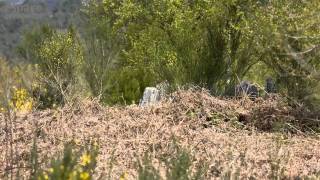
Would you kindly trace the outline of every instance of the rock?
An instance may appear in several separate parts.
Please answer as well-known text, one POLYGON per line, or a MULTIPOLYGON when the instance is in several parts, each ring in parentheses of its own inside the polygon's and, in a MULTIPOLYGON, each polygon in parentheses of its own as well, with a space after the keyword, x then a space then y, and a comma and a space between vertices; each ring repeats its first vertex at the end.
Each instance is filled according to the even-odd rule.
POLYGON ((160 101, 161 97, 160 94, 160 90, 154 87, 148 87, 146 88, 145 88, 142 99, 140 101, 139 106, 146 106, 150 105, 155 104, 160 101))
POLYGON ((145 106, 155 104, 160 101, 160 100, 165 98, 169 90, 170 85, 169 84, 167 80, 156 85, 156 87, 149 87, 145 88, 142 99, 140 101, 139 106, 145 106))
POLYGON ((272 93, 276 93, 276 88, 275 83, 272 78, 270 78, 270 77, 266 79, 265 90, 265 92, 269 94, 272 93))
POLYGON ((259 96, 259 92, 257 87, 253 84, 249 83, 251 82, 246 81, 242 81, 239 85, 236 86, 235 91, 236 97, 250 96, 249 97, 251 98, 249 99, 254 99, 258 97, 259 96))

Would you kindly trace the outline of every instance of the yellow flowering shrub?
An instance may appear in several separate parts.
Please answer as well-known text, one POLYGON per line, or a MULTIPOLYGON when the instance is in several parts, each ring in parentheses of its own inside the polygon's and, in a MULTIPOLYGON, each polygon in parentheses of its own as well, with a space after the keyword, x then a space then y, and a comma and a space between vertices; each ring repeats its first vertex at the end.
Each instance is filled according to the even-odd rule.
POLYGON ((11 108, 13 108, 15 111, 25 113, 25 112, 29 112, 32 110, 33 106, 34 103, 32 98, 26 89, 22 88, 18 88, 14 87, 13 90, 13 95, 11 100, 9 104, 11 108))
POLYGON ((0 58, 0 113, 3 113, 9 110, 13 110, 16 112, 20 112, 24 113, 29 112, 33 109, 34 105, 34 101, 31 93, 27 89, 29 83, 32 83, 33 79, 33 73, 34 75, 33 67, 29 65, 20 64, 16 66, 10 65, 7 62, 7 61, 0 58))
MULTIPOLYGON (((0 104, 0 113, 2 113, 4 112, 9 108, 14 111, 20 113, 26 113, 31 112, 34 106, 34 101, 32 97, 28 91, 24 88, 17 88, 14 86, 11 91, 11 96, 7 99, 2 101, 6 101, 0 104)), ((5 96, 2 94, 0 94, 1 96, 5 96)))
POLYGON ((83 79, 83 74, 82 70, 84 62, 84 48, 81 43, 79 35, 75 29, 71 27, 66 31, 60 31, 48 26, 41 26, 25 34, 19 47, 17 48, 20 55, 35 66, 35 74, 38 84, 33 87, 33 93, 38 101, 37 108, 42 109, 53 108, 51 107, 62 105, 73 102, 74 99, 80 96, 79 94, 88 92, 85 90, 86 83, 83 79))
POLYGON ((75 151, 73 146, 65 146, 65 150, 62 158, 57 158, 59 159, 54 160, 50 167, 46 170, 39 173, 35 179, 44 180, 91 180, 96 166, 96 159, 98 151, 98 145, 92 145, 88 148, 83 151, 75 151))
POLYGON ((41 46, 37 50, 37 56, 36 63, 38 64, 40 72, 40 78, 43 82, 43 86, 47 92, 42 92, 43 99, 41 100, 45 106, 44 108, 51 107, 55 104, 63 105, 69 101, 71 101, 72 97, 79 89, 75 88, 78 84, 80 87, 80 80, 81 74, 80 70, 82 66, 84 58, 83 49, 80 43, 76 32, 71 28, 65 33, 59 32, 55 32, 49 37, 45 39, 41 42, 41 46))
POLYGON ((86 153, 85 153, 81 156, 80 161, 80 165, 85 166, 91 163, 91 159, 92 159, 90 154, 86 153))

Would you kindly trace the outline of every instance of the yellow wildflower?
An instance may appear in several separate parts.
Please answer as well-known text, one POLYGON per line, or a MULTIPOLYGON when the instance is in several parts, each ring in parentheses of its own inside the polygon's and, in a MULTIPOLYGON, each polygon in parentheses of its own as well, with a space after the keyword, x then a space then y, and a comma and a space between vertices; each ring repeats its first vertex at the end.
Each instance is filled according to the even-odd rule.
POLYGON ((128 174, 126 172, 124 173, 120 176, 120 180, 126 180, 128 178, 128 174))
POLYGON ((91 158, 90 154, 84 153, 86 154, 83 154, 80 160, 80 164, 83 166, 85 166, 89 164, 90 164, 91 160, 91 158))
POLYGON ((45 172, 44 172, 42 177, 40 176, 39 175, 38 180, 44 180, 48 180, 49 178, 48 174, 45 172), (44 179, 42 179, 42 178, 43 178, 44 179))
POLYGON ((44 179, 46 180, 50 179, 49 178, 47 174, 44 174, 44 179))
POLYGON ((53 173, 54 171, 54 169, 53 168, 49 168, 48 171, 48 172, 53 173))
POLYGON ((90 178, 90 177, 89 173, 85 172, 82 172, 80 175, 80 179, 83 180, 89 180, 90 178))

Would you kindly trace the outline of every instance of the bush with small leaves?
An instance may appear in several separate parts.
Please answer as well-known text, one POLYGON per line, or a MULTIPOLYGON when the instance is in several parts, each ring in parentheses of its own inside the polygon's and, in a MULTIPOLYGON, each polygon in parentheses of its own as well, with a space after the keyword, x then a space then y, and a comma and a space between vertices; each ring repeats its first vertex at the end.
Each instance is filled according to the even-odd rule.
POLYGON ((49 27, 45 26, 35 30, 26 34, 23 41, 19 47, 18 50, 22 57, 35 64, 38 69, 37 77, 38 81, 38 86, 34 87, 34 92, 41 102, 43 108, 51 107, 55 104, 60 105, 71 102, 77 92, 81 91, 85 88, 79 87, 82 81, 81 70, 84 59, 83 50, 80 41, 74 28, 69 28, 67 32, 60 32, 49 27))

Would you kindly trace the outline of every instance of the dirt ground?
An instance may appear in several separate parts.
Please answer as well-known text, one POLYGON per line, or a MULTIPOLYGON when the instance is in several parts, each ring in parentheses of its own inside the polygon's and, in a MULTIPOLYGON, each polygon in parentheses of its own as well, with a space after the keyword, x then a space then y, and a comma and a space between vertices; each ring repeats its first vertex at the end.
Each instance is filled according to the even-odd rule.
POLYGON ((172 142, 172 136, 176 139, 179 145, 189 150, 195 158, 195 164, 208 163, 209 167, 207 179, 216 179, 226 173, 239 171, 241 178, 270 179, 271 175, 275 171, 273 165, 276 161, 279 166, 278 172, 282 171, 289 178, 301 177, 318 173, 320 169, 320 145, 319 134, 308 134, 298 131, 284 131, 283 133, 270 131, 271 126, 287 124, 291 128, 291 122, 295 121, 290 108, 284 105, 280 99, 259 99, 255 101, 245 100, 234 100, 222 99, 210 96, 206 91, 197 90, 177 91, 169 98, 154 106, 140 107, 135 105, 123 107, 104 107, 94 101, 88 100, 73 106, 55 110, 38 111, 33 113, 18 116, 12 123, 13 127, 12 131, 6 128, 4 118, 0 119, 0 173, 5 174, 9 143, 6 137, 11 134, 13 138, 13 146, 16 152, 15 161, 18 167, 23 170, 22 175, 28 176, 28 166, 33 140, 36 136, 41 163, 45 166, 45 162, 63 149, 64 144, 73 140, 80 145, 91 139, 98 139, 100 146, 97 171, 97 177, 109 171, 110 159, 114 159, 113 163, 112 174, 113 179, 119 179, 120 175, 125 172, 129 174, 129 179, 136 177, 135 162, 147 152, 156 158, 169 153, 172 142))

